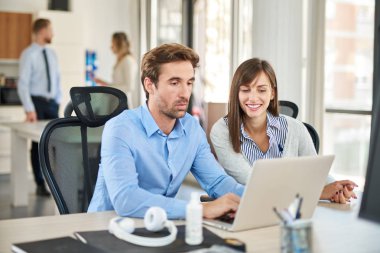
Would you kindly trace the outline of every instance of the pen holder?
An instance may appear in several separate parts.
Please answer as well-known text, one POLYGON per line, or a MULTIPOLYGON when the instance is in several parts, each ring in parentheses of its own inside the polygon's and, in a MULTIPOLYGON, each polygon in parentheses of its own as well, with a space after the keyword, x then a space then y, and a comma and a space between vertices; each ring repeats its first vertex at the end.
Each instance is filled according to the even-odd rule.
POLYGON ((283 224, 281 227, 281 253, 292 253, 294 252, 299 253, 312 253, 312 222, 309 220, 296 220, 291 224, 283 224))

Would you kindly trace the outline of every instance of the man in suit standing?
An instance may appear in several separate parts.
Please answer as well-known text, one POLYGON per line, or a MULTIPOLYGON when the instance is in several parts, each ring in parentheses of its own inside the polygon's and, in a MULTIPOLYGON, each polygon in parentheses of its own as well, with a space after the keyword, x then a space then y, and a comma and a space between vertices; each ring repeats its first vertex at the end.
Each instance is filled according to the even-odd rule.
MULTIPOLYGON (((21 53, 20 63, 18 89, 18 94, 22 102, 26 115, 26 122, 35 122, 38 120, 42 120, 58 118, 59 105, 62 95, 60 84, 60 76, 57 57, 54 51, 46 46, 51 43, 53 35, 51 23, 48 19, 36 19, 33 25, 34 42, 21 53)), ((37 187, 36 194, 40 196, 51 196, 45 186, 41 171, 38 152, 38 143, 33 141, 31 153, 32 166, 35 180, 37 187)))

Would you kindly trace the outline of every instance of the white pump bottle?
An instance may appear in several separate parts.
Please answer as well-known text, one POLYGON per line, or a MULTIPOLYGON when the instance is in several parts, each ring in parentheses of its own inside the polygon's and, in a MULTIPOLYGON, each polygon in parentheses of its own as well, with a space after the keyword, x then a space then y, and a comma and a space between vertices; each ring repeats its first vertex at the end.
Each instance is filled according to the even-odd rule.
POLYGON ((203 241, 203 229, 202 225, 203 213, 203 207, 199 199, 199 194, 195 192, 192 192, 190 201, 187 205, 186 210, 186 231, 185 242, 190 245, 198 245, 202 243, 203 241))

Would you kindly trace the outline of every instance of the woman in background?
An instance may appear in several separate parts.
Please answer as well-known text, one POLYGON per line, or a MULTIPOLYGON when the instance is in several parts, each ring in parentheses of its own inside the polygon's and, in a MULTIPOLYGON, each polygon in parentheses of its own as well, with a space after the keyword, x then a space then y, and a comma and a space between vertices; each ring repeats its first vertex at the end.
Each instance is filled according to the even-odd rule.
POLYGON ((113 68, 112 78, 112 82, 109 83, 99 78, 94 78, 94 80, 97 84, 105 86, 110 86, 119 89, 123 91, 127 94, 128 100, 128 104, 129 108, 137 107, 139 99, 138 96, 138 91, 137 74, 138 68, 137 63, 135 59, 131 54, 130 47, 130 43, 127 36, 124 32, 117 32, 113 34, 111 48, 112 52, 116 55, 117 59, 116 63, 113 68))
MULTIPOLYGON (((231 84, 227 116, 218 120, 212 128, 210 137, 219 162, 223 166, 227 173, 233 177, 240 183, 245 184, 253 164, 257 159, 270 159, 274 158, 317 155, 311 137, 302 122, 284 115, 279 115, 276 74, 268 62, 257 58, 253 58, 242 63, 236 70, 231 84)), ((336 181, 330 177, 321 194, 320 199, 328 200, 339 203, 345 203, 356 196, 352 190, 357 186, 354 182, 348 180, 336 181)))

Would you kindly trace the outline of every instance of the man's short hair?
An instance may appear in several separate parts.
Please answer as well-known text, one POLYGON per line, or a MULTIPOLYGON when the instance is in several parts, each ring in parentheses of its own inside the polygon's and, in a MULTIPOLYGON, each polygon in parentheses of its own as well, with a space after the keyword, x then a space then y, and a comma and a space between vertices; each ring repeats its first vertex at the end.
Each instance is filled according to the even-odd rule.
POLYGON ((41 30, 49 26, 51 22, 49 21, 51 20, 41 18, 39 19, 38 19, 34 21, 32 29, 34 34, 36 34, 41 30))
POLYGON ((175 43, 169 44, 164 44, 153 49, 144 54, 141 65, 141 80, 147 99, 149 98, 149 94, 144 86, 144 80, 147 76, 156 86, 158 81, 160 70, 161 65, 168 63, 175 62, 184 61, 188 61, 192 64, 193 68, 198 67, 199 57, 197 53, 192 49, 183 45, 175 43))

